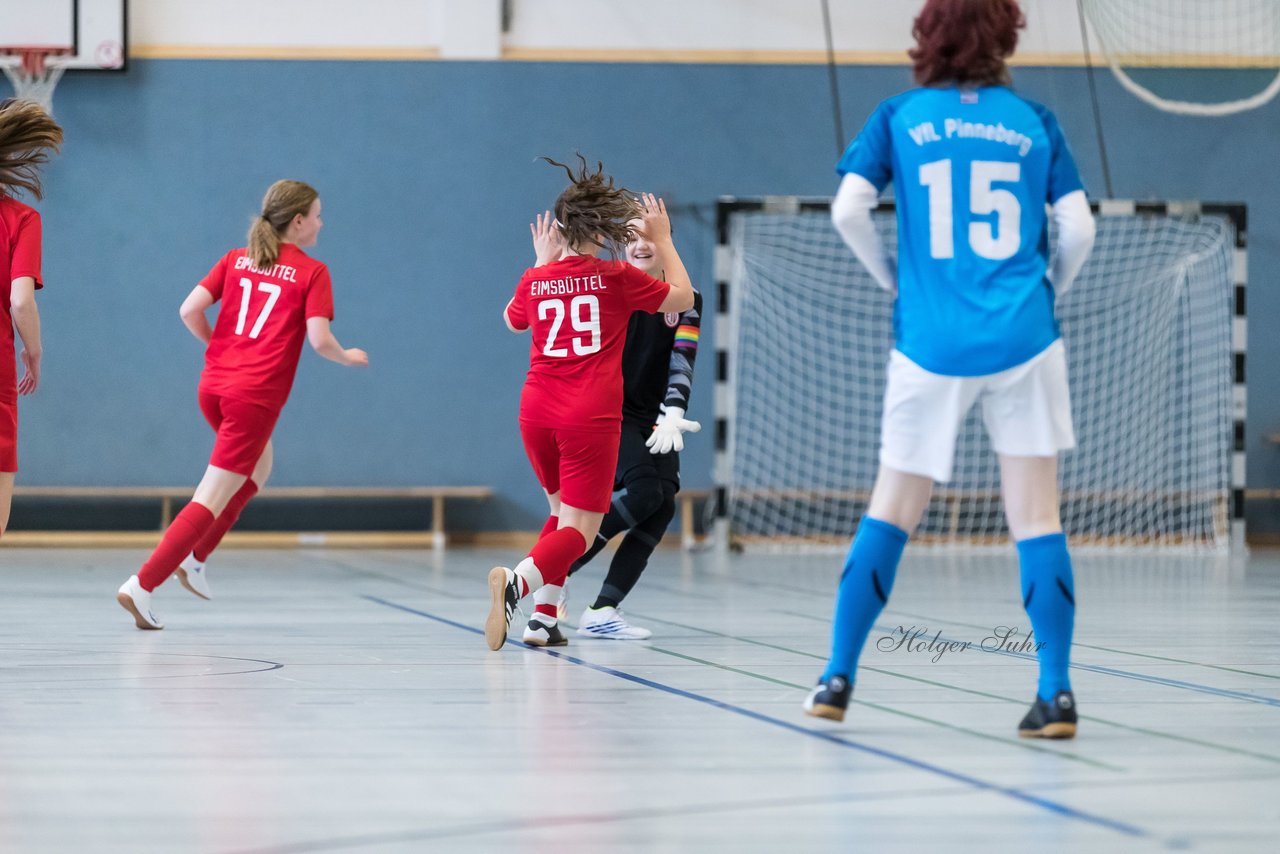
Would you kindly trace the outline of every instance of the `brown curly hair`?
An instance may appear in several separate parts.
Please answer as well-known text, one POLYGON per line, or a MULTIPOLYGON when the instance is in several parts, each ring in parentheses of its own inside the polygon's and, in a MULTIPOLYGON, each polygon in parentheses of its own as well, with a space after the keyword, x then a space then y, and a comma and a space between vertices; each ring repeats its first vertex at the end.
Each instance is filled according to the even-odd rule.
POLYGON ((912 34, 917 44, 909 53, 914 65, 914 75, 918 85, 931 86, 949 82, 961 85, 1008 85, 1011 81, 1005 61, 1014 53, 1018 39, 1018 31, 1026 26, 1025 17, 1015 0, 929 0, 913 23, 912 34))
POLYGON ((50 150, 58 150, 63 140, 63 130, 44 109, 35 102, 17 99, 0 100, 0 196, 13 194, 14 190, 25 190, 38 199, 43 198, 39 169, 48 159, 50 150))
POLYGON ((565 171, 571 184, 557 198, 554 207, 554 215, 569 247, 589 244, 604 247, 599 238, 602 236, 614 252, 631 240, 632 230, 629 222, 640 215, 640 208, 634 194, 625 188, 615 187, 613 178, 604 174, 603 163, 598 161, 594 172, 590 171, 585 157, 580 152, 577 156, 579 163, 576 171, 570 166, 545 156, 540 159, 565 171))

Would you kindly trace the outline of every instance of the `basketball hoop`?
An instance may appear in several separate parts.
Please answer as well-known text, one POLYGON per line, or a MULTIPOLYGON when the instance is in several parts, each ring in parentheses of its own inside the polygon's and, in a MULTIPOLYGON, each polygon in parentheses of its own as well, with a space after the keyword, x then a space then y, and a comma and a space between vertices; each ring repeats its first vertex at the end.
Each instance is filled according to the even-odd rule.
POLYGON ((8 57, 9 61, 3 63, 3 69, 14 89, 15 98, 38 102, 47 112, 52 112, 52 97, 57 84, 66 68, 55 58, 70 52, 62 48, 16 46, 12 47, 0 47, 0 55, 8 57))

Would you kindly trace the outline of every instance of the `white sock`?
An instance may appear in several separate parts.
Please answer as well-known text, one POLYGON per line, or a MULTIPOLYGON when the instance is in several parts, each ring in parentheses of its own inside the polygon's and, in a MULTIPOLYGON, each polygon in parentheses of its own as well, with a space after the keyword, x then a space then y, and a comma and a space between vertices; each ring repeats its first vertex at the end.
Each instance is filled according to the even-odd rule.
POLYGON ((549 605, 554 607, 558 604, 560 595, 563 588, 559 585, 545 584, 538 589, 534 595, 534 601, 536 605, 549 605))
POLYGON ((530 594, 536 593, 544 584, 542 573, 534 563, 531 557, 526 557, 514 568, 514 573, 524 581, 530 594))
POLYGON ((536 606, 541 606, 545 608, 549 608, 552 613, 541 613, 535 608, 534 617, 544 624, 550 626, 556 624, 557 618, 555 611, 563 588, 559 585, 546 584, 537 590, 533 597, 536 606))

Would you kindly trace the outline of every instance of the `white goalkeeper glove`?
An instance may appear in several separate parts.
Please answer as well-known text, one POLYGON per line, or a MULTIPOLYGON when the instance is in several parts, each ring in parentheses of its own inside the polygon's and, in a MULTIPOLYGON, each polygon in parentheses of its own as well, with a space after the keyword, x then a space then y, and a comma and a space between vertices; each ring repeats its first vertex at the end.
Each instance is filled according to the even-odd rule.
POLYGON ((646 444, 652 454, 661 454, 683 450, 684 445, 682 434, 686 432, 697 432, 701 430, 700 422, 684 419, 685 410, 678 407, 668 407, 664 405, 660 407, 662 411, 646 444))

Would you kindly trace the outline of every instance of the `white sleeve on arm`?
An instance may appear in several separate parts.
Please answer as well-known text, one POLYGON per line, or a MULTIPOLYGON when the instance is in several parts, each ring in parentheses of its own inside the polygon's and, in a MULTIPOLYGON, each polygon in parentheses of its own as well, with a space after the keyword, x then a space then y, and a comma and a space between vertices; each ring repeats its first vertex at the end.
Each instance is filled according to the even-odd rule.
POLYGON ((1059 296, 1069 289, 1088 257, 1095 241, 1096 227, 1084 190, 1077 190, 1063 196, 1052 205, 1053 216, 1058 229, 1056 252, 1049 278, 1059 296))
POLYGON ((832 220, 837 230, 858 259, 881 287, 896 294, 896 268, 876 230, 871 214, 878 202, 879 192, 873 184, 860 174, 848 173, 843 178, 832 206, 832 220))

